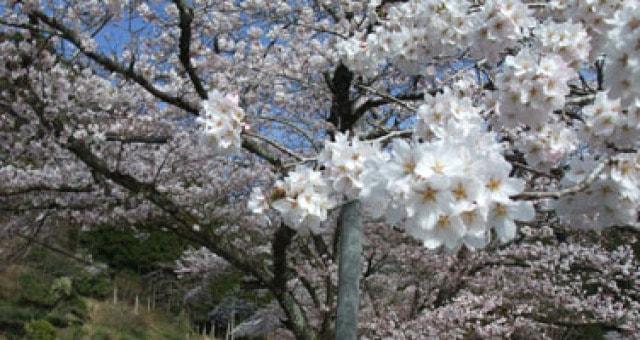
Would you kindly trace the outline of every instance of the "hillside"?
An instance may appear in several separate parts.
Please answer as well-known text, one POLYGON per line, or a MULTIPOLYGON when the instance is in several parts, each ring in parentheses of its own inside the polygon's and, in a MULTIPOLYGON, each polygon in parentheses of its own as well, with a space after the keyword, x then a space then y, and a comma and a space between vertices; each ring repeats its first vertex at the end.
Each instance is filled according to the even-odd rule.
POLYGON ((43 340, 48 339, 183 339, 187 338, 198 339, 192 333, 189 322, 184 314, 175 314, 162 309, 147 309, 147 306, 140 306, 136 314, 134 305, 127 301, 118 301, 115 305, 111 295, 112 283, 109 279, 93 277, 78 270, 70 276, 56 276, 25 264, 12 265, 0 272, 0 339, 19 339, 26 338, 43 340))

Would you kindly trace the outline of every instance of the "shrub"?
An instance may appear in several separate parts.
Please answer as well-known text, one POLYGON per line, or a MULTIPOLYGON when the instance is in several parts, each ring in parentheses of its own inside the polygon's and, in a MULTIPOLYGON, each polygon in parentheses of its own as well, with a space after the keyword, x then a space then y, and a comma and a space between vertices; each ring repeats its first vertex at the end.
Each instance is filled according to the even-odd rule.
POLYGON ((105 226, 97 229, 81 233, 79 237, 81 246, 87 249, 96 260, 106 263, 111 268, 117 270, 129 270, 138 273, 145 273, 154 269, 156 263, 171 262, 175 261, 182 253, 188 243, 174 234, 157 230, 150 231, 142 237, 135 235, 129 230, 122 230, 112 227, 105 226))
POLYGON ((25 324, 25 328, 27 339, 38 340, 52 340, 56 339, 56 329, 48 321, 44 320, 35 320, 25 324))
POLYGON ((62 298, 66 298, 70 296, 72 292, 72 282, 70 278, 66 277, 61 277, 55 279, 51 285, 50 292, 51 297, 56 301, 62 298))
POLYGON ((112 289, 112 285, 111 281, 107 275, 103 274, 94 275, 88 274, 84 274, 74 279, 74 288, 78 294, 83 296, 96 298, 100 299, 104 299, 108 296, 112 289))
POLYGON ((51 294, 48 280, 44 280, 31 273, 24 273, 19 278, 20 296, 20 300, 27 303, 39 306, 48 307, 52 305, 54 301, 53 297, 51 294))
POLYGON ((87 319, 88 309, 84 299, 76 295, 74 295, 69 298, 62 301, 46 316, 46 320, 58 327, 67 327, 71 325, 75 325, 82 324, 87 319))

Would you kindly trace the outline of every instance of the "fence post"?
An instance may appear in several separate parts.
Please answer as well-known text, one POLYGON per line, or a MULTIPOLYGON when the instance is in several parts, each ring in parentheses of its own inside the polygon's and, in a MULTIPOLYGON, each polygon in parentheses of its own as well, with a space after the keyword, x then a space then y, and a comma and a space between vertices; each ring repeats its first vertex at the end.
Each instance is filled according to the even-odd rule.
POLYGON ((230 334, 231 340, 234 340, 234 334, 233 330, 235 327, 235 312, 232 312, 231 315, 231 327, 230 334))

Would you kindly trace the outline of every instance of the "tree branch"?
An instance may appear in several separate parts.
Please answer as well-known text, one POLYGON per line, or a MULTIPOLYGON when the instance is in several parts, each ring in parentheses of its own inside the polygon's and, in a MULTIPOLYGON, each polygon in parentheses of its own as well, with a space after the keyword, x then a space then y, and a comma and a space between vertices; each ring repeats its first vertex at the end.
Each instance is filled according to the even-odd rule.
POLYGON ((582 321, 584 322, 558 320, 557 318, 551 318, 546 316, 532 315, 522 315, 528 317, 532 320, 540 323, 563 327, 574 328, 590 327, 594 327, 594 326, 607 331, 614 331, 622 333, 624 330, 618 326, 614 324, 609 323, 602 321, 582 321))
POLYGON ((173 96, 158 89, 146 78, 132 69, 124 66, 98 52, 88 50, 82 46, 82 42, 77 33, 67 27, 54 18, 48 16, 38 10, 34 10, 30 13, 49 26, 59 31, 62 37, 70 42, 84 54, 91 59, 109 71, 119 74, 137 83, 154 96, 166 102, 182 109, 194 115, 198 115, 200 109, 195 105, 190 103, 179 97, 173 96))
POLYGON ((57 253, 74 260, 84 265, 90 266, 95 264, 82 258, 81 258, 63 249, 59 248, 53 246, 48 243, 40 241, 34 237, 23 235, 17 232, 17 236, 26 240, 29 242, 34 243, 44 248, 53 252, 57 253))
MULTIPOLYGON (((35 10, 31 12, 39 19, 49 26, 59 31, 62 37, 70 42, 84 54, 91 59, 109 71, 119 74, 128 79, 131 79, 157 98, 167 103, 184 110, 193 115, 199 115, 200 110, 199 106, 189 102, 180 97, 173 96, 158 89, 147 79, 130 67, 126 67, 97 52, 88 50, 82 47, 82 43, 77 33, 65 26, 54 18, 49 17, 40 11, 35 10)), ((278 166, 282 163, 280 159, 255 143, 251 141, 243 140, 242 146, 247 150, 266 160, 274 166, 278 166)))
MULTIPOLYGON (((370 99, 365 102, 355 109, 356 115, 361 115, 372 109, 377 107, 395 102, 410 110, 411 111, 415 111, 415 109, 406 107, 407 103, 404 101, 417 101, 422 100, 426 97, 424 93, 411 93, 403 94, 396 96, 392 96, 388 94, 380 92, 374 89, 367 86, 359 85, 355 85, 358 87, 366 91, 382 97, 381 99, 370 99)), ((441 91, 439 89, 428 91, 428 94, 433 96, 441 91)))
POLYGON ((274 269, 273 278, 270 285, 272 291, 278 300, 288 318, 285 322, 294 333, 298 339, 312 340, 314 336, 308 324, 307 318, 304 312, 291 293, 287 291, 287 250, 296 232, 283 224, 282 224, 274 235, 274 239, 272 245, 272 252, 274 269))
POLYGON ((272 254, 273 258, 274 274, 272 282, 272 286, 276 289, 286 290, 287 274, 287 259, 286 257, 287 249, 291 242, 295 233, 295 231, 283 224, 278 229, 274 235, 274 238, 272 246, 272 254))
MULTIPOLYGON (((234 249, 220 236, 210 233, 205 236, 192 230, 194 225, 206 225, 185 208, 181 207, 165 194, 158 191, 153 184, 141 182, 134 177, 116 170, 111 170, 107 163, 94 154, 86 143, 71 136, 62 146, 68 150, 94 172, 101 175, 135 194, 140 194, 181 225, 181 229, 176 228, 172 229, 181 236, 196 243, 206 247, 226 260, 237 268, 252 275, 262 282, 270 282, 269 274, 258 264, 248 260, 241 251, 234 249)), ((43 125, 58 133, 64 129, 64 125, 56 118, 49 120, 45 119, 45 112, 46 104, 35 93, 31 88, 32 97, 27 101, 36 114, 43 125)))
POLYGON ((119 135, 112 133, 106 133, 106 140, 112 142, 119 142, 127 144, 164 144, 168 142, 171 136, 160 135, 142 136, 127 136, 119 135))
MULTIPOLYGON (((374 102, 377 106, 389 103, 394 103, 398 104, 408 110, 412 112, 418 111, 416 110, 418 109, 406 103, 402 100, 389 94, 384 93, 375 89, 371 87, 360 84, 356 84, 355 86, 361 89, 381 97, 384 98, 384 101, 380 101, 374 102)), ((369 103, 368 106, 366 102, 355 112, 363 111, 363 106, 367 106, 366 108, 367 110, 371 108, 370 106, 375 104, 369 103)), ((424 94, 420 97, 424 98, 424 94)), ((417 98, 421 95, 416 95, 417 98)), ((366 112, 365 109, 362 113, 366 112)))
POLYGON ((248 132, 244 131, 246 132, 242 132, 247 136, 249 136, 260 140, 270 145, 280 151, 294 158, 299 161, 303 161, 305 158, 290 150, 284 146, 272 140, 262 136, 248 132))
POLYGON ((558 199, 564 196, 578 193, 587 189, 598 177, 605 169, 608 166, 614 162, 613 158, 607 157, 599 164, 593 170, 589 175, 585 177, 582 181, 571 187, 556 191, 546 192, 523 192, 519 194, 509 197, 514 200, 533 200, 551 198, 558 199))
POLYGON ((181 34, 180 32, 179 45, 179 58, 198 94, 205 101, 208 97, 207 93, 191 62, 190 52, 191 30, 191 25, 193 18, 193 10, 186 5, 182 0, 173 0, 179 11, 179 23, 181 34))
POLYGON ((0 191, 0 197, 14 196, 36 192, 42 192, 47 191, 63 193, 81 193, 92 192, 93 190, 91 185, 79 187, 70 186, 64 185, 57 187, 45 185, 36 185, 28 187, 4 192, 0 191))
POLYGON ((229 247, 223 238, 214 234, 209 234, 207 239, 203 239, 200 234, 190 232, 194 225, 206 225, 187 210, 179 206, 165 194, 158 192, 153 185, 141 182, 129 175, 110 170, 107 164, 95 156, 86 144, 71 138, 70 142, 64 146, 75 155, 84 163, 93 170, 127 189, 133 193, 141 194, 159 208, 170 216, 176 221, 186 228, 180 233, 187 237, 206 247, 226 260, 237 268, 254 276, 259 280, 264 281, 268 281, 268 276, 257 264, 250 261, 239 252, 229 247))

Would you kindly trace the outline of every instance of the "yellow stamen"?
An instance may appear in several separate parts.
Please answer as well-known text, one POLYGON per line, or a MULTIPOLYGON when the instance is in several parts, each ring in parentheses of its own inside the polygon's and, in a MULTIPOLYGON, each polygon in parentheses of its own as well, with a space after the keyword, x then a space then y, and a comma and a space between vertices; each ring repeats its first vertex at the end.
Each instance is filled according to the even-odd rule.
POLYGON ((501 183, 500 179, 492 178, 487 182, 486 186, 489 190, 493 191, 497 191, 500 187, 501 183))
POLYGON ((436 195, 439 192, 431 187, 427 187, 427 189, 426 190, 422 192, 422 197, 424 202, 431 202, 435 201, 436 195))

